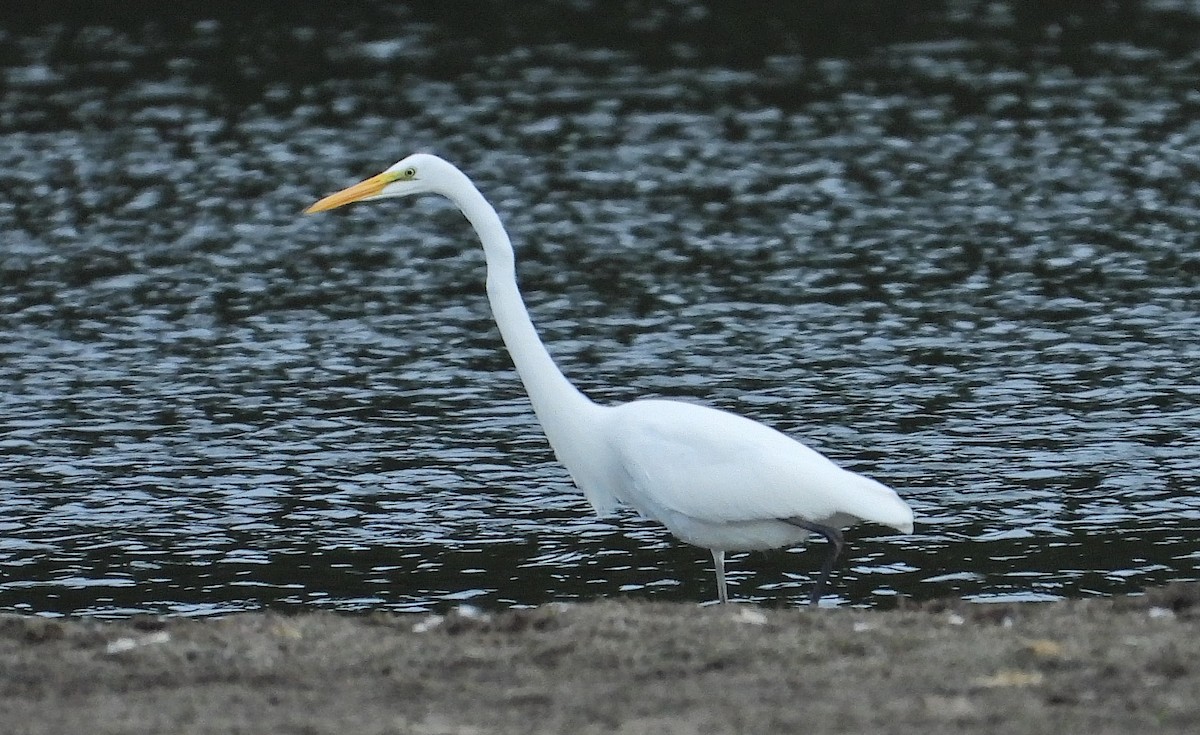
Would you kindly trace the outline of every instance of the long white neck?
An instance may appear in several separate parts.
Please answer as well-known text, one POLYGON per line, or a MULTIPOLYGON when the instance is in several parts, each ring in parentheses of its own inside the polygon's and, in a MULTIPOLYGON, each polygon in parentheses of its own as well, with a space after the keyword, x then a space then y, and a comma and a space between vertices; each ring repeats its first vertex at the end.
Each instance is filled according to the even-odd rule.
POLYGON ((510 240, 495 210, 467 178, 463 175, 464 186, 460 187, 451 198, 475 229, 485 252, 487 271, 486 289, 494 317, 506 347, 511 356, 538 418, 552 446, 565 463, 572 444, 578 440, 577 431, 587 426, 587 414, 598 407, 573 386, 557 367, 535 330, 518 288, 515 271, 514 255, 510 240))

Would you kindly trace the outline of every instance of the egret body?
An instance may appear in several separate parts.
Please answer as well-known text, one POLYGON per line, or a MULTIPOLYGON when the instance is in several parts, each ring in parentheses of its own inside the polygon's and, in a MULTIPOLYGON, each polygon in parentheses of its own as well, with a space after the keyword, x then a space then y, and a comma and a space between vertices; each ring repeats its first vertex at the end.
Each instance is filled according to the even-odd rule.
POLYGON ((843 545, 841 529, 861 520, 912 533, 913 511, 893 490, 878 482, 842 468, 811 448, 763 424, 717 409, 668 400, 639 400, 615 406, 599 406, 576 389, 557 367, 534 328, 517 286, 513 247, 497 213, 465 174, 444 160, 430 154, 416 154, 401 160, 382 173, 314 203, 306 212, 320 212, 357 201, 431 193, 451 199, 475 229, 485 252, 487 293, 497 326, 554 452, 597 513, 604 514, 622 503, 662 523, 681 540, 710 550, 714 559, 719 600, 728 601, 724 570, 724 552, 795 546, 815 533, 826 537, 831 547, 809 599, 815 605, 843 545))

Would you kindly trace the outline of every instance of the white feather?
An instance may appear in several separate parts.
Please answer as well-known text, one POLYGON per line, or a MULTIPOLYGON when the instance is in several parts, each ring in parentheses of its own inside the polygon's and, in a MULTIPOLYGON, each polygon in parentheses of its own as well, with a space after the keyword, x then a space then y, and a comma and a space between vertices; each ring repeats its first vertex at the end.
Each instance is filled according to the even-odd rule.
POLYGON ((517 287, 512 246, 496 211, 461 171, 438 157, 417 153, 398 162, 383 173, 321 200, 306 211, 324 211, 355 201, 429 193, 441 194, 455 203, 475 228, 487 261, 487 292, 498 327, 552 448, 598 513, 607 512, 623 501, 648 518, 657 519, 682 540, 713 550, 720 599, 725 602, 724 551, 792 546, 818 531, 834 542, 834 551, 827 561, 811 598, 814 603, 841 545, 840 527, 862 520, 883 524, 907 533, 913 530, 913 512, 890 488, 842 468, 802 444, 766 426, 726 412, 673 401, 645 400, 614 407, 600 407, 581 394, 560 372, 536 333, 517 287))

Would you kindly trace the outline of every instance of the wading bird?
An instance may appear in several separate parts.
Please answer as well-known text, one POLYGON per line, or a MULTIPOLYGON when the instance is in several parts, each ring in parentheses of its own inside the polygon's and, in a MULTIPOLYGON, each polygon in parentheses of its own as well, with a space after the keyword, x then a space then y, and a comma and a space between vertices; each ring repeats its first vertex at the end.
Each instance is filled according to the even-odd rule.
POLYGON ((454 203, 475 229, 486 255, 486 290, 497 326, 551 446, 595 511, 601 515, 624 503, 645 517, 659 521, 683 541, 712 551, 720 602, 728 601, 724 564, 725 552, 794 546, 819 533, 831 546, 811 593, 810 604, 816 604, 843 546, 842 528, 865 520, 912 533, 913 511, 893 490, 878 482, 842 468, 814 450, 769 427, 725 411, 671 400, 645 399, 610 407, 596 404, 574 387, 557 367, 534 328, 517 285, 513 247, 497 213, 466 175, 445 160, 429 154, 415 154, 395 163, 384 172, 316 202, 305 213, 321 212, 359 201, 430 193, 444 196, 454 203))

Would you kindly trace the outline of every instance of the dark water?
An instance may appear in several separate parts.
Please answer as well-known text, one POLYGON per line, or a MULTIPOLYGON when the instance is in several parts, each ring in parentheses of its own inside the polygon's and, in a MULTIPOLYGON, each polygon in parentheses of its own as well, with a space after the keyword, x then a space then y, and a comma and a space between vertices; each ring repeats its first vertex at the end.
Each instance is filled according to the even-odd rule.
MULTIPOLYGON (((1195 4, 961 3, 914 3, 898 23, 849 3, 816 32, 805 15, 726 17, 687 3, 662 13, 608 12, 574 2, 569 25, 544 17, 470 16, 367 5, 350 15, 255 11, 259 15, 82 15, 57 21, 6 9, 0 40, 0 325, 0 609, 33 612, 209 614, 264 606, 426 610, 466 601, 488 608, 610 596, 703 601, 715 596, 708 554, 629 514, 596 519, 550 455, 496 334, 482 290, 483 256, 459 214, 437 200, 380 203, 310 218, 300 208, 417 150, 434 150, 460 163, 501 211, 517 246, 522 285, 540 331, 566 373, 598 401, 660 395, 699 400, 757 418, 898 489, 918 513, 912 537, 859 526, 834 584, 840 604, 887 604, 897 596, 1028 600, 1121 593, 1200 576, 1200 341, 1200 32, 1195 4)), ((790 606, 805 599, 824 548, 735 555, 729 566, 737 597, 790 606)))

